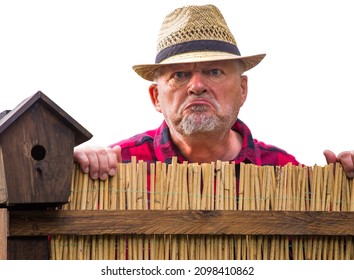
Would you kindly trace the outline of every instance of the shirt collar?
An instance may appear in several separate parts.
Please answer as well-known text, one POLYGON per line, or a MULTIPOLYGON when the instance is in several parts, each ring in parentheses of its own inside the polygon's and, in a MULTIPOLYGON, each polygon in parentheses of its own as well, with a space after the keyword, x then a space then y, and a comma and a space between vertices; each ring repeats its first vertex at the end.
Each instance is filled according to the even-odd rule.
MULTIPOLYGON (((179 162, 187 161, 174 144, 171 138, 169 129, 165 121, 164 121, 156 131, 156 136, 154 139, 154 147, 157 160, 163 162, 167 163, 171 163, 172 157, 177 156, 179 162)), ((245 123, 244 123, 238 118, 235 123, 232 127, 233 130, 239 133, 242 137, 243 141, 241 150, 237 157, 233 160, 235 163, 246 162, 255 164, 260 165, 261 163, 260 154, 258 149, 256 146, 250 130, 245 123)))
POLYGON ((246 124, 239 119, 237 119, 237 120, 233 126, 232 125, 232 130, 236 131, 237 132, 241 135, 243 140, 241 150, 240 152, 234 160, 237 163, 244 162, 251 163, 257 165, 261 165, 261 159, 260 152, 258 148, 255 144, 255 141, 250 130, 246 124))
POLYGON ((169 129, 165 121, 163 121, 163 122, 157 130, 156 135, 154 139, 154 147, 156 156, 158 161, 166 163, 171 163, 173 157, 177 156, 179 162, 181 163, 186 160, 180 152, 172 141, 169 129))

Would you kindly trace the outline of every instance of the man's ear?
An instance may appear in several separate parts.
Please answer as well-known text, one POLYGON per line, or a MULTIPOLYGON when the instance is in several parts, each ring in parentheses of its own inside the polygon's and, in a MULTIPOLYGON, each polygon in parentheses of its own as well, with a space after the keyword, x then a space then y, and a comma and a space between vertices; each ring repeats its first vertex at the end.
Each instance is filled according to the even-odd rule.
POLYGON ((150 85, 149 88, 150 100, 151 98, 152 103, 156 110, 157 111, 161 113, 161 110, 158 95, 159 97, 159 94, 157 84, 154 84, 154 83, 150 85))
POLYGON ((241 81, 240 85, 242 93, 241 91, 241 106, 243 105, 247 98, 248 92, 248 77, 246 75, 242 75, 241 77, 241 81))

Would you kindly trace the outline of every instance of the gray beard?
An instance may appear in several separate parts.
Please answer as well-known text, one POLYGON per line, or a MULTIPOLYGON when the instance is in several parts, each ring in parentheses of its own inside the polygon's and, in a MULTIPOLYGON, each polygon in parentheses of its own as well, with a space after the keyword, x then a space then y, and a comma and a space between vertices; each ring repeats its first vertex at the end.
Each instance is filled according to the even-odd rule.
POLYGON ((193 109, 194 113, 186 117, 181 121, 180 126, 184 135, 192 135, 198 133, 202 133, 214 131, 218 130, 218 128, 222 127, 223 123, 223 120, 219 119, 214 115, 208 114, 202 112, 205 112, 205 107, 203 106, 194 106, 193 109))
POLYGON ((181 123, 181 128, 184 134, 187 135, 191 135, 196 133, 200 133, 207 132, 215 131, 219 125, 219 122, 215 117, 203 115, 197 116, 193 115, 185 118, 181 123))

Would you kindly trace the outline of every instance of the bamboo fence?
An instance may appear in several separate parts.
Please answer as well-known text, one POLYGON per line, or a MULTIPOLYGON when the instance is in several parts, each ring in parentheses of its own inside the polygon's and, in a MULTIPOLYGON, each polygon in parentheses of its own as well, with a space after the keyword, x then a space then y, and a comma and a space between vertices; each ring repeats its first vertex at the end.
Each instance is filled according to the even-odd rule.
MULTIPOLYGON (((119 163, 117 174, 104 181, 90 179, 88 175, 81 172, 78 166, 74 166, 71 195, 69 203, 63 206, 61 210, 151 210, 250 210, 273 211, 281 210, 290 211, 354 211, 354 181, 346 177, 340 164, 308 167, 288 165, 284 166, 259 166, 242 163, 238 166, 233 163, 220 161, 201 164, 177 163, 175 157, 170 165, 159 162, 148 164, 143 161, 138 161, 133 157, 131 163, 119 163)), ((298 260, 319 259, 354 259, 353 236, 317 236, 243 235, 152 235, 94 235, 90 236, 70 235, 50 236, 51 259, 121 259, 136 260, 161 259, 244 260, 273 260, 294 259, 298 260)))

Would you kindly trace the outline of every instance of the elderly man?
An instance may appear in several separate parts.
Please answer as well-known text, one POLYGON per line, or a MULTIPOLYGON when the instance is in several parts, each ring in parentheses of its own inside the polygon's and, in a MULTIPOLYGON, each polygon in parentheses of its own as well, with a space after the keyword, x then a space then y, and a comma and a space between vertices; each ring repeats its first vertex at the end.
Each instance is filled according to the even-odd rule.
MULTIPOLYGON (((298 161, 284 150, 261 142, 253 138, 250 130, 238 117, 239 110, 246 100, 248 92, 248 79, 244 72, 254 67, 264 58, 265 54, 242 56, 234 38, 219 10, 213 4, 204 6, 188 6, 179 8, 168 14, 163 22, 158 36, 156 60, 154 64, 137 65, 132 68, 143 78, 152 82, 149 88, 150 98, 156 110, 164 115, 164 121, 159 128, 145 132, 107 147, 83 147, 75 149, 74 160, 80 164, 81 168, 93 178, 107 179, 109 175, 115 175, 117 162, 130 161, 132 155, 138 159, 150 162, 160 161, 168 163, 176 156, 180 162, 184 161, 201 163, 219 160, 252 163, 258 165, 284 165, 288 163, 299 165, 298 161)), ((354 177, 354 152, 343 152, 337 156, 327 149, 324 154, 328 163, 339 161, 349 177, 354 177)))

